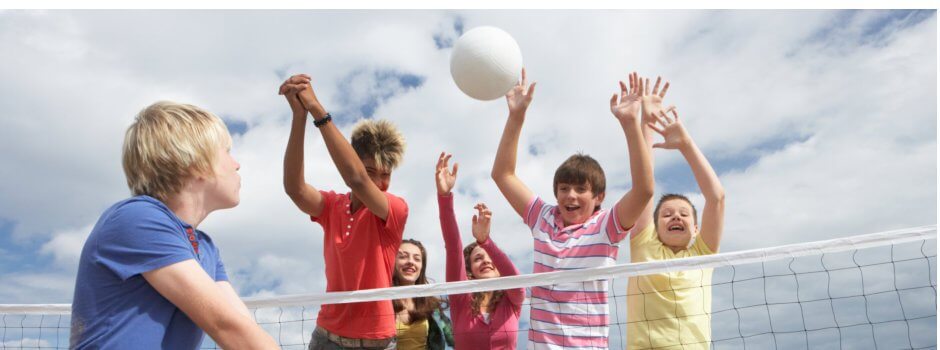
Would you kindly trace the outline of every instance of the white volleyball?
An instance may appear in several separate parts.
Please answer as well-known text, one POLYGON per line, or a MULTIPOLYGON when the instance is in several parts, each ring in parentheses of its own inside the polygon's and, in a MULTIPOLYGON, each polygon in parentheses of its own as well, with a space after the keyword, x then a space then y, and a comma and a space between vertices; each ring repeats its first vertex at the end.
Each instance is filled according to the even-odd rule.
POLYGON ((504 96, 519 80, 522 67, 522 57, 520 48, 510 34, 498 28, 489 26, 475 28, 463 34, 456 42, 450 59, 450 70, 455 83, 462 92, 475 99, 482 100, 492 100, 504 96))

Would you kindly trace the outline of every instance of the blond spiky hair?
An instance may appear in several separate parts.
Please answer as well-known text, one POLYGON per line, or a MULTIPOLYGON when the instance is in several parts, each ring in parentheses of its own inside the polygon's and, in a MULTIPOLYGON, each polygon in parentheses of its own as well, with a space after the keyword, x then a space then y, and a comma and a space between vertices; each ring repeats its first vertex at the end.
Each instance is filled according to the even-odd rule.
POLYGON ((406 145, 404 138, 397 128, 392 122, 385 120, 374 120, 366 119, 357 123, 353 128, 351 139, 351 144, 358 156, 362 159, 373 158, 376 164, 389 170, 395 169, 401 161, 406 145))

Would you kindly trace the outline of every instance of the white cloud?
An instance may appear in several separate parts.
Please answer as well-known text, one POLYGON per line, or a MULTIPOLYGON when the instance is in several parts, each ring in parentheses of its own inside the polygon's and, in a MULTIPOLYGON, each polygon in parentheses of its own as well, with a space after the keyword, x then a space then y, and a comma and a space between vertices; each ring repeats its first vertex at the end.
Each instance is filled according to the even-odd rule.
POLYGON ((41 254, 53 255, 55 265, 73 273, 77 272, 77 267, 81 253, 82 248, 89 233, 94 226, 89 225, 82 228, 74 230, 66 230, 53 233, 53 238, 43 244, 40 250, 41 254))

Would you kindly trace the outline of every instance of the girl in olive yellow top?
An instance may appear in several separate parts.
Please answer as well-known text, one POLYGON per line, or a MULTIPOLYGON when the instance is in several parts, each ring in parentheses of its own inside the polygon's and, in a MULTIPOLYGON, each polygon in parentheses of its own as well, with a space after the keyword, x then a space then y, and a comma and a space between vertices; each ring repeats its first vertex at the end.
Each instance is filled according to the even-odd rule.
MULTIPOLYGON (((696 209, 687 197, 675 194, 664 195, 652 211, 652 201, 637 224, 644 229, 635 231, 631 238, 631 262, 641 262, 671 259, 713 254, 718 251, 723 225, 725 195, 717 175, 685 129, 674 107, 664 111, 661 102, 668 87, 668 82, 660 92, 658 78, 655 86, 643 99, 644 132, 649 140, 653 131, 663 136, 664 142, 653 144, 653 148, 674 149, 680 152, 688 163, 705 200, 701 224, 698 224, 696 209)), ((628 284, 628 349, 709 349, 711 338, 711 290, 712 268, 630 277, 628 284)))

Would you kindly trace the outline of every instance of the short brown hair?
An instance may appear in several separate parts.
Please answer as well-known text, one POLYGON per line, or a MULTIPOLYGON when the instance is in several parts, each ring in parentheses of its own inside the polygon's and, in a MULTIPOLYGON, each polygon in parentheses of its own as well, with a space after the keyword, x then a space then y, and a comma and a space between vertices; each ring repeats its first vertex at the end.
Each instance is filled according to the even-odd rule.
POLYGON ((697 211, 695 207, 692 203, 686 196, 679 194, 664 194, 659 200, 654 210, 653 215, 654 228, 658 231, 658 218, 660 209, 663 203, 670 200, 680 200, 684 201, 689 204, 692 209, 693 219, 693 223, 698 226, 697 217, 697 211))
POLYGON ((220 118, 211 113, 193 105, 165 101, 161 101, 148 106, 138 113, 133 124, 127 129, 123 146, 122 163, 128 185, 133 195, 148 195, 165 202, 167 197, 180 191, 186 178, 196 174, 214 175, 212 165, 219 147, 227 148, 231 147, 232 140, 227 128, 220 118))
MULTIPOLYGON (((558 167, 555 173, 553 183, 553 193, 557 194, 558 186, 561 183, 574 184, 582 184, 586 183, 590 184, 592 192, 595 197, 605 192, 606 188, 606 178, 603 170, 599 163, 593 158, 585 154, 579 153, 571 156, 558 167)), ((595 210, 599 210, 599 206, 595 210)))
POLYGON ((353 128, 351 136, 351 144, 360 159, 373 159, 377 165, 389 170, 395 169, 400 163, 406 146, 405 139, 394 124, 386 120, 377 120, 365 119, 356 124, 353 128))

